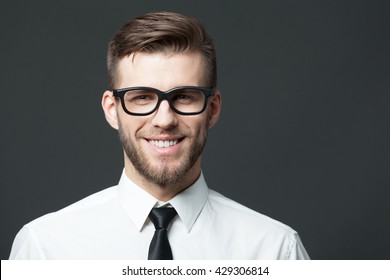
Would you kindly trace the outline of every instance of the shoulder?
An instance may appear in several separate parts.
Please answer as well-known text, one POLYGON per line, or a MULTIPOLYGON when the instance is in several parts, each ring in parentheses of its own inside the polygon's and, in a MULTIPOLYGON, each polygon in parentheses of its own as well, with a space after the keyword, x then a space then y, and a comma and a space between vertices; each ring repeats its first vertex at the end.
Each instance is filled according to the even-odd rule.
POLYGON ((97 226, 104 215, 111 213, 115 210, 117 203, 116 187, 111 187, 89 196, 62 209, 55 212, 44 215, 28 223, 19 231, 14 240, 10 255, 10 259, 38 259, 55 258, 56 254, 60 252, 65 252, 71 249, 77 242, 72 242, 77 236, 82 237, 85 231, 90 237, 97 232, 97 226))
POLYGON ((256 231, 261 229, 265 229, 269 232, 272 232, 274 234, 278 233, 284 235, 292 235, 296 234, 295 230, 288 226, 274 219, 253 210, 229 198, 228 198, 213 190, 209 190, 209 200, 211 209, 214 215, 219 216, 224 220, 226 220, 226 217, 230 217, 230 222, 238 226, 246 227, 249 231, 252 230, 256 231))
POLYGON ((308 259, 309 257, 296 231, 290 227, 276 220, 255 211, 210 189, 208 202, 206 205, 209 211, 213 226, 219 229, 219 232, 224 232, 224 237, 219 236, 230 244, 229 240, 235 240, 230 249, 231 254, 236 258, 259 259, 308 259))
POLYGON ((86 197, 70 205, 55 212, 50 213, 40 217, 32 221, 24 226, 28 228, 38 226, 49 222, 53 222, 57 220, 62 221, 81 218, 91 212, 99 211, 99 209, 103 210, 116 200, 117 196, 116 191, 118 186, 113 186, 100 191, 86 197))

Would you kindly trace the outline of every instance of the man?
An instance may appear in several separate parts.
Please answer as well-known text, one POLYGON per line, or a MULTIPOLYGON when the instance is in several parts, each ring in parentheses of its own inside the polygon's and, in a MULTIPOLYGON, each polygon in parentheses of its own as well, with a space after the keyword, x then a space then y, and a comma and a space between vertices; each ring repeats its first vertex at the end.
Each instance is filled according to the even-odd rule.
POLYGON ((218 120, 221 108, 221 94, 216 88, 216 62, 214 45, 202 27, 195 19, 174 13, 149 13, 127 23, 116 33, 109 46, 108 55, 108 70, 110 89, 103 94, 102 105, 106 119, 111 126, 118 131, 124 150, 124 170, 118 185, 99 192, 59 211, 41 217, 24 226, 15 239, 11 253, 10 259, 308 259, 307 254, 296 232, 287 226, 249 209, 209 189, 201 172, 201 154, 207 138, 207 132, 218 120))

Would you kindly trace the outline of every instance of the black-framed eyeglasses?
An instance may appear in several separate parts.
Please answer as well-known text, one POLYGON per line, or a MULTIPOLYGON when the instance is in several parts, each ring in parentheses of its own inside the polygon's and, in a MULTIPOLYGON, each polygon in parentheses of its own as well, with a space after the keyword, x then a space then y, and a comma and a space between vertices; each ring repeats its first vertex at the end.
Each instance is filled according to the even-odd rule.
POLYGON ((118 98, 120 98, 123 110, 128 114, 136 116, 143 116, 151 114, 157 110, 162 100, 167 100, 171 109, 175 112, 182 115, 194 115, 202 113, 206 109, 208 98, 214 95, 215 91, 214 88, 191 86, 183 86, 181 87, 177 87, 164 92, 154 88, 148 87, 132 87, 113 90, 113 95, 118 98))

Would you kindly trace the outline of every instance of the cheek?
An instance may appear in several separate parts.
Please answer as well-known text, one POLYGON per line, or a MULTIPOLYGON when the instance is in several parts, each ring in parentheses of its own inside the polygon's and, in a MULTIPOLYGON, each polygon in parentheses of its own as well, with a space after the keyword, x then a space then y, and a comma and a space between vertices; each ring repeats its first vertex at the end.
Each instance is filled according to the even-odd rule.
POLYGON ((139 130, 140 130, 144 127, 145 123, 143 120, 136 117, 130 116, 126 114, 124 117, 122 113, 121 115, 118 116, 118 121, 123 133, 128 137, 132 139, 134 139, 136 136, 139 130))
POLYGON ((192 132, 193 137, 197 137, 205 133, 206 130, 207 132, 208 126, 208 122, 206 117, 202 117, 204 118, 197 118, 190 121, 185 122, 185 126, 192 132))

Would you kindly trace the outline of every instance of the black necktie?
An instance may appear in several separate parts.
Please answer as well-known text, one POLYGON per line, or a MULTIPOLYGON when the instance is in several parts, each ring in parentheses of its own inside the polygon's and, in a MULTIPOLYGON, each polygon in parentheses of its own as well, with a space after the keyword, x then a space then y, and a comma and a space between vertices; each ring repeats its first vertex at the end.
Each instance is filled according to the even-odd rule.
POLYGON ((149 248, 148 260, 173 260, 171 248, 168 240, 167 229, 170 223, 177 213, 174 208, 153 208, 149 215, 149 217, 153 223, 155 227, 156 231, 155 232, 149 248))

